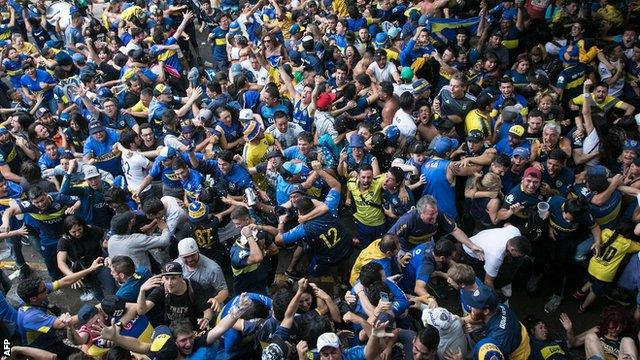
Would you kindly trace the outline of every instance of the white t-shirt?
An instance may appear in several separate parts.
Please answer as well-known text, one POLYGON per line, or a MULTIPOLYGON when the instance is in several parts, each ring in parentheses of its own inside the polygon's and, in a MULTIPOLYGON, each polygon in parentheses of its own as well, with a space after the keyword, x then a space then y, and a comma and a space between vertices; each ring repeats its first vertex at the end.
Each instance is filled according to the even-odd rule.
POLYGON ((411 84, 398 84, 394 83, 393 85, 394 91, 394 95, 398 96, 399 97, 405 92, 409 92, 413 94, 413 85, 411 84))
MULTIPOLYGON (((594 128, 583 140, 582 150, 584 155, 588 155, 595 154, 599 153, 599 136, 594 128)), ((593 159, 586 163, 591 166, 599 164, 598 158, 593 159)))
POLYGON ((297 144, 297 136, 305 130, 299 125, 289 121, 286 133, 282 133, 274 124, 270 126, 266 129, 266 132, 272 134, 275 139, 279 141, 283 148, 289 147, 297 144))
POLYGON ((392 62, 388 61, 383 69, 380 68, 377 62, 372 62, 367 69, 372 71, 377 81, 380 82, 387 81, 394 82, 392 74, 398 72, 397 67, 392 62))
MULTIPOLYGON (((617 81, 613 84, 609 85, 608 95, 618 98, 622 95, 623 89, 625 82, 625 76, 621 75, 617 81)), ((601 61, 598 65, 598 71, 600 75, 601 80, 604 81, 614 76, 614 72, 610 71, 601 61)), ((612 62, 612 65, 616 66, 618 61, 616 62, 612 62)))
MULTIPOLYGON (((144 179, 148 174, 148 170, 151 165, 151 161, 137 152, 131 152, 129 156, 122 155, 121 160, 123 170, 128 187, 130 191, 134 191, 138 190, 144 179)), ((150 185, 142 190, 144 191, 149 189, 150 185)))
MULTIPOLYGON (((509 240, 516 236, 520 236, 521 234, 519 229, 511 225, 505 226, 507 227, 484 230, 473 236, 470 239, 472 243, 480 247, 484 250, 484 256, 485 258, 484 267, 486 274, 494 278, 498 275, 499 269, 505 257, 506 245, 509 240)), ((464 250, 470 257, 477 258, 476 256, 467 246, 463 245, 464 250)))
POLYGON ((251 60, 245 60, 240 63, 243 68, 253 73, 254 76, 258 85, 265 85, 268 81, 268 72, 265 68, 261 66, 258 70, 255 70, 251 65, 251 60))
POLYGON ((417 130, 417 127, 414 120, 413 116, 407 113, 403 109, 398 109, 394 115, 393 120, 393 124, 397 126, 401 134, 407 137, 414 137, 417 130))
POLYGON ((160 201, 164 204, 166 212, 165 220, 170 233, 174 234, 177 226, 180 222, 189 220, 187 214, 183 208, 181 208, 176 198, 171 196, 163 196, 160 201))

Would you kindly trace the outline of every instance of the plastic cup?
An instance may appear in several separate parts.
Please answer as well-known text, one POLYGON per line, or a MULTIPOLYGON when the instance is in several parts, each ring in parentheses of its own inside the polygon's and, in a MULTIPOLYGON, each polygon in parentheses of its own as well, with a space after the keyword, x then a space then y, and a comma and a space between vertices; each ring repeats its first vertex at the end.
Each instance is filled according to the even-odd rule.
POLYGON ((550 205, 546 202, 539 202, 537 205, 538 214, 541 219, 545 219, 547 216, 549 211, 550 205))

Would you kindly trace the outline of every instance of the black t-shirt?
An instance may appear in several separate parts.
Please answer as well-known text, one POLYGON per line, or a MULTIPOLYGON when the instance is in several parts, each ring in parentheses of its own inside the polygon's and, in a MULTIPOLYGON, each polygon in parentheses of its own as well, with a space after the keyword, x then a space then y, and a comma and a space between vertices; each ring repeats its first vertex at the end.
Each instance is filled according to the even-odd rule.
POLYGON ((154 303, 156 307, 159 306, 164 306, 165 322, 170 323, 178 319, 189 319, 194 326, 197 326, 197 319, 202 317, 203 313, 208 307, 206 293, 204 289, 199 284, 186 280, 188 286, 186 291, 181 295, 165 294, 164 286, 159 286, 153 289, 146 299, 154 303))
MULTIPOLYGON (((85 226, 85 232, 81 239, 71 239, 65 235, 59 241, 57 247, 57 251, 64 251, 68 253, 68 259, 73 263, 77 262, 87 269, 96 258, 103 255, 103 250, 101 246, 101 241, 105 232, 101 229, 90 225, 85 226)), ((71 269, 74 271, 78 271, 80 269, 71 269)))

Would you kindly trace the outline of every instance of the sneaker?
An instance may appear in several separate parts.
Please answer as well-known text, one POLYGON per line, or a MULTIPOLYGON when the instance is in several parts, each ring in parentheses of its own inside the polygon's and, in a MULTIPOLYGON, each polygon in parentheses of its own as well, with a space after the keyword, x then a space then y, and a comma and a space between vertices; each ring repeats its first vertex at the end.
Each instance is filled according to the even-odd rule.
POLYGON ((552 313, 556 311, 560 305, 563 299, 562 297, 554 294, 545 305, 543 310, 547 313, 552 313))
POLYGON ((535 292, 538 286, 539 282, 542 277, 542 274, 537 276, 534 274, 532 274, 528 281, 526 285, 526 288, 528 292, 535 292))

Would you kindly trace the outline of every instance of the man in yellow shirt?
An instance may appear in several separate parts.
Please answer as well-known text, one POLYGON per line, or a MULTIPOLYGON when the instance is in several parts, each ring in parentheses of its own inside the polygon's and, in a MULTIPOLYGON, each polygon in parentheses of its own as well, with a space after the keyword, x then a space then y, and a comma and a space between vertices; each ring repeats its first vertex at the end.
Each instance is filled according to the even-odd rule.
MULTIPOLYGON (((246 141, 243 150, 243 158, 248 168, 252 168, 266 160, 266 156, 271 145, 276 145, 276 141, 272 134, 268 133, 265 134, 264 130, 258 121, 254 120, 250 120, 245 126, 243 132, 246 141)), ((267 184, 266 179, 263 174, 257 174, 259 173, 253 175, 253 179, 261 190, 267 190, 267 184)))
MULTIPOLYGON (((615 97, 608 95, 609 85, 604 82, 599 82, 595 84, 594 89, 589 98, 590 104, 592 106, 597 106, 607 114, 609 114, 614 108, 625 110, 625 116, 629 116, 633 114, 635 110, 634 106, 623 101, 615 97)), ((570 100, 570 106, 572 110, 579 110, 584 102, 585 96, 580 95, 570 100)))
POLYGON ((493 98, 490 94, 482 94, 476 99, 477 108, 468 113, 465 118, 465 131, 467 134, 472 130, 479 130, 483 132, 486 138, 490 138, 492 134, 491 117, 493 98))
POLYGON ((345 204, 348 206, 353 202, 356 208, 354 218, 358 231, 358 238, 362 247, 365 247, 375 240, 380 238, 387 230, 385 217, 382 205, 382 195, 384 178, 383 174, 376 176, 373 175, 373 168, 369 165, 365 165, 360 168, 357 176, 348 180, 347 185, 348 192, 345 204))

